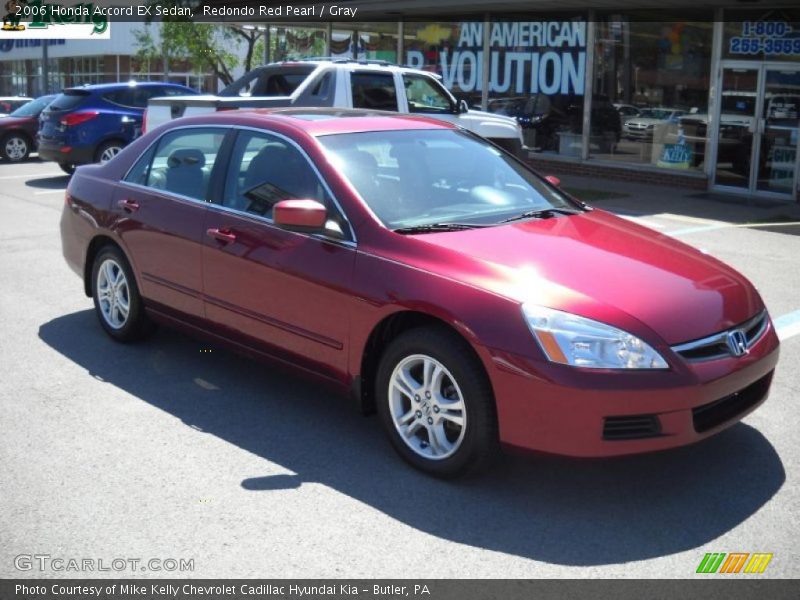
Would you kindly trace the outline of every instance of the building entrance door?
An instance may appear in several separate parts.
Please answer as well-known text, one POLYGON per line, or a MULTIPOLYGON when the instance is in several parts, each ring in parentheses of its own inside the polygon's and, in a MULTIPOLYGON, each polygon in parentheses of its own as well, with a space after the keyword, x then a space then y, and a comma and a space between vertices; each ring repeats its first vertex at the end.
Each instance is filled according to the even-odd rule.
POLYGON ((714 139, 716 143, 716 156, 713 187, 721 191, 732 191, 791 200, 797 199, 798 177, 798 131, 800 124, 800 66, 771 63, 723 61, 718 86, 721 101, 716 106, 714 139))

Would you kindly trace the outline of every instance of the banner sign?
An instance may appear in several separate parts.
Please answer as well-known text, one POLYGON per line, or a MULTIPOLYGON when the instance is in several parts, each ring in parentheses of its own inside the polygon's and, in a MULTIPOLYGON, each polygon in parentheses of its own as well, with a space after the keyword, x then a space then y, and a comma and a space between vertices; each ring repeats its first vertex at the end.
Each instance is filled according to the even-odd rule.
POLYGON ((746 21, 742 23, 741 35, 730 38, 728 48, 730 55, 757 55, 762 54, 773 57, 800 55, 800 38, 797 31, 788 23, 784 21, 746 21))
MULTIPOLYGON (((585 86, 586 56, 586 21, 546 21, 542 22, 498 22, 490 24, 489 39, 489 92, 526 95, 542 93, 546 95, 563 94, 583 95, 585 86)), ((465 92, 482 91, 484 52, 483 47, 484 23, 465 22, 461 24, 457 46, 440 48, 438 59, 444 85, 450 89, 456 87, 465 92)), ((426 59, 422 51, 408 51, 407 65, 421 69, 426 59)))

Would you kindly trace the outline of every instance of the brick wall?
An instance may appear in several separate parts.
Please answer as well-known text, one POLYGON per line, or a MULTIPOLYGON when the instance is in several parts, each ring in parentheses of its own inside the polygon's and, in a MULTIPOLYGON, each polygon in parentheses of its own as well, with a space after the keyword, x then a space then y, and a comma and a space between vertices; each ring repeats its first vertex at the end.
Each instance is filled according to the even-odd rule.
POLYGON ((555 160, 539 157, 527 159, 528 164, 542 174, 568 174, 608 179, 664 185, 691 189, 706 190, 708 186, 707 177, 692 177, 669 171, 652 171, 631 169, 605 164, 596 164, 589 162, 571 162, 563 160, 555 160))

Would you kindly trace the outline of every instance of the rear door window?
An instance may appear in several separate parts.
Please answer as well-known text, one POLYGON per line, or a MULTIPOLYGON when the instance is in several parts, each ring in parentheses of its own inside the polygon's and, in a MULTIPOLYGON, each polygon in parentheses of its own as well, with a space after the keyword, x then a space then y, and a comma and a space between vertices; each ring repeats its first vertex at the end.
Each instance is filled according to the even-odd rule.
POLYGON ((136 107, 136 89, 128 88, 126 89, 110 91, 102 94, 103 99, 116 105, 126 107, 136 107))
POLYGON ((139 87, 133 87, 125 89, 112 91, 105 93, 102 97, 106 100, 116 105, 128 108, 142 109, 146 107, 150 98, 163 95, 165 88, 159 87, 149 87, 145 88, 139 87))
POLYGON ((163 135, 153 150, 148 151, 134 166, 126 176, 125 181, 190 198, 205 201, 208 195, 209 185, 218 150, 226 134, 226 130, 219 128, 197 128, 172 131, 163 135))
POLYGON ((270 67, 251 71, 229 85, 220 92, 219 96, 284 96, 291 95, 306 79, 316 68, 312 65, 296 65, 292 66, 270 67))
POLYGON ((398 105, 394 78, 392 74, 366 71, 352 71, 351 76, 353 107, 357 108, 377 110, 398 111, 398 105))

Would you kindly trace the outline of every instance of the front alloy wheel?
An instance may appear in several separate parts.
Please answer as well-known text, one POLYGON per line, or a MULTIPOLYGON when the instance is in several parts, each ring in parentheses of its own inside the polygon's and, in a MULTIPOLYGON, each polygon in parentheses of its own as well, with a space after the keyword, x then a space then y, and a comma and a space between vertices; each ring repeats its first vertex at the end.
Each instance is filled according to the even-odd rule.
POLYGON ((376 406, 384 428, 395 450, 411 465, 431 475, 447 478, 481 470, 490 464, 499 446, 494 396, 484 368, 471 346, 459 335, 443 326, 412 328, 393 339, 381 355, 375 381, 376 406))
POLYGON ((415 453, 425 459, 440 460, 452 456, 462 444, 466 428, 466 415, 462 392, 451 373, 435 358, 420 353, 403 359, 395 368, 390 380, 388 395, 394 425, 403 442, 415 453))

